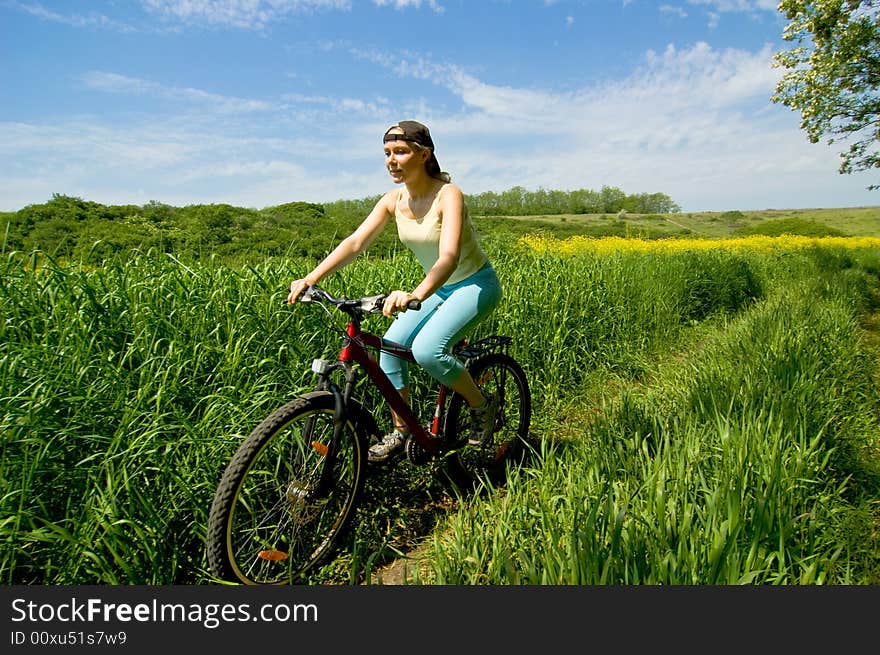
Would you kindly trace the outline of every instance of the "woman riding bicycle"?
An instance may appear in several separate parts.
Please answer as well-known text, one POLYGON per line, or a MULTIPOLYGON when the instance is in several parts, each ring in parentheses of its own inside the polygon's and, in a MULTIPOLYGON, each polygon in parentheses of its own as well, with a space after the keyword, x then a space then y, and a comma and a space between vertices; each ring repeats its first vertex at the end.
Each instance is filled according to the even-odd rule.
MULTIPOLYGON (((348 264, 365 251, 390 220, 396 222, 399 239, 415 254, 426 275, 412 291, 396 290, 388 294, 383 307, 384 316, 397 316, 385 334, 385 338, 411 347, 415 359, 430 375, 462 396, 471 407, 471 443, 479 443, 492 433, 498 399, 484 396, 460 360, 450 353, 452 346, 492 311, 501 299, 502 291, 498 278, 479 243, 460 190, 441 169, 434 153, 434 144, 428 128, 417 121, 401 121, 386 130, 383 140, 386 166, 395 184, 403 183, 404 187, 390 190, 379 200, 364 221, 306 276, 291 283, 288 302, 295 303, 306 289, 348 264), (406 309, 413 299, 421 302, 420 310, 406 309)), ((394 430, 369 449, 369 461, 384 462, 402 448, 408 436, 404 422, 392 411, 394 430)), ((406 361, 382 352, 379 364, 406 401, 408 396, 408 369, 406 361)))

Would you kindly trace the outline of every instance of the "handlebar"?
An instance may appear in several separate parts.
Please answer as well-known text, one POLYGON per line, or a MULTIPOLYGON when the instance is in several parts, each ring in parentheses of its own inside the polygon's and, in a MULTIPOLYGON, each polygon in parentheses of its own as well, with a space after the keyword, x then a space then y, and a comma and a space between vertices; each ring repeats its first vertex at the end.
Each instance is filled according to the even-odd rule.
MULTIPOLYGON (((388 296, 387 293, 351 299, 344 297, 335 297, 316 285, 312 285, 307 288, 300 298, 300 302, 326 302, 349 314, 382 314, 384 301, 388 296)), ((407 305, 407 309, 417 310, 421 308, 421 300, 411 300, 407 305)))

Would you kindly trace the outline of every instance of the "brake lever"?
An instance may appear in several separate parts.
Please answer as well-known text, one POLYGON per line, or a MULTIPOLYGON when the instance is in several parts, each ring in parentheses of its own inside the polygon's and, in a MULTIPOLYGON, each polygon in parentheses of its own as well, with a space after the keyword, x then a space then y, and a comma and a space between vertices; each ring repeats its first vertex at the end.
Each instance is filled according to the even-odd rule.
POLYGON ((364 297, 361 300, 361 306, 362 310, 368 313, 382 313, 382 307, 387 296, 387 294, 381 294, 377 295, 364 297))
POLYGON ((303 292, 299 299, 300 302, 309 303, 317 301, 318 297, 324 296, 328 295, 321 288, 316 285, 311 285, 303 292))

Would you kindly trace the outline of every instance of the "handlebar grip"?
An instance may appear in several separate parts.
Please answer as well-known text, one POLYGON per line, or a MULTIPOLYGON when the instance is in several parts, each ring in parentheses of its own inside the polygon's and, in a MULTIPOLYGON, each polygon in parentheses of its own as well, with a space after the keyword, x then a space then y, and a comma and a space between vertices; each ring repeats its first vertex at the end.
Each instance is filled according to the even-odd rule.
POLYGON ((415 299, 408 301, 407 308, 410 309, 417 310, 421 309, 421 305, 422 305, 421 301, 416 299, 415 299))

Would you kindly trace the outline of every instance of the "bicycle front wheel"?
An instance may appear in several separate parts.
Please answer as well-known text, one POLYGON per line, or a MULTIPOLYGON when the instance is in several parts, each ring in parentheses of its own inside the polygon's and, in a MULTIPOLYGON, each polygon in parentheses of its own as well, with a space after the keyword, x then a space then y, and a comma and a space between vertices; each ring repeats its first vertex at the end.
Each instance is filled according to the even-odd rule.
POLYGON ((308 573, 327 560, 349 522, 362 487, 365 468, 366 441, 349 419, 343 420, 341 434, 334 438, 334 396, 329 392, 315 392, 290 402, 276 410, 259 424, 240 446, 227 467, 217 488, 209 516, 207 536, 208 559, 212 572, 220 579, 247 584, 289 584, 304 581, 308 573))
POLYGON ((481 445, 468 445, 468 437, 470 433, 470 413, 468 403, 458 394, 453 395, 447 413, 445 433, 455 453, 449 459, 453 479, 460 484, 469 485, 483 475, 494 484, 504 481, 508 464, 519 461, 524 453, 529 437, 531 414, 531 395, 526 375, 519 363, 507 354, 497 352, 488 354, 473 361, 467 369, 482 392, 495 395, 499 403, 492 435, 481 445))

